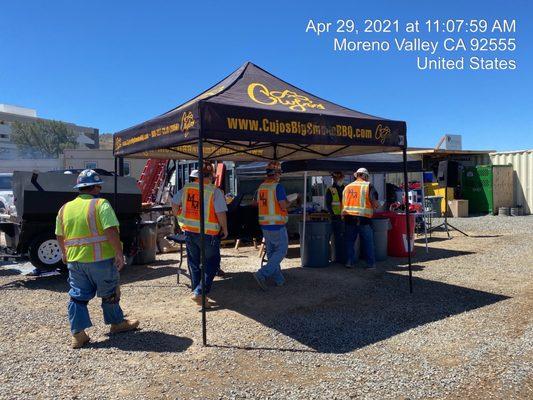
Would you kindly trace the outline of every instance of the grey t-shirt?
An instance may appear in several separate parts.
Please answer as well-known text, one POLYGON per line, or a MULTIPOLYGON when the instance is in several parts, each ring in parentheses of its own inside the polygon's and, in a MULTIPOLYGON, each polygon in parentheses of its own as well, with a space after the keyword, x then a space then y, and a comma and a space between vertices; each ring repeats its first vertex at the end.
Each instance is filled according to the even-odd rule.
MULTIPOLYGON (((226 202, 224 196, 223 192, 217 187, 214 192, 214 205, 216 213, 226 212, 228 211, 226 202)), ((182 190, 180 190, 172 197, 172 203, 179 206, 182 202, 182 190)))

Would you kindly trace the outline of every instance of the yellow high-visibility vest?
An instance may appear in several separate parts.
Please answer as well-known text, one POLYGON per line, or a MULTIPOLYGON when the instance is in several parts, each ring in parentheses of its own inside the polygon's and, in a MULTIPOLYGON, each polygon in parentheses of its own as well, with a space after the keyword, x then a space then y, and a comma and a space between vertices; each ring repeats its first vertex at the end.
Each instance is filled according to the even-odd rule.
POLYGON ((342 210, 342 205, 340 197, 338 191, 335 187, 331 186, 327 189, 331 192, 332 198, 331 207, 334 215, 340 215, 342 210))
POLYGON ((82 262, 87 263, 100 261, 113 258, 115 257, 115 252, 104 233, 104 230, 98 216, 99 210, 102 204, 108 200, 84 196, 80 196, 64 205, 59 212, 59 221, 62 227, 63 236, 67 254, 66 253, 67 262, 82 262))

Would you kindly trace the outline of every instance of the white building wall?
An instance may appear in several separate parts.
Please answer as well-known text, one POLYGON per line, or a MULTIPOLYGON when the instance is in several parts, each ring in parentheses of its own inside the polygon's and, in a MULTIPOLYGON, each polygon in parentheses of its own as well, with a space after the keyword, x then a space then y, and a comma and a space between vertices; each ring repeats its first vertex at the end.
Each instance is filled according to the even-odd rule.
MULTIPOLYGON (((62 169, 85 169, 90 167, 94 168, 98 168, 110 171, 114 171, 114 158, 112 150, 105 150, 99 149, 95 150, 83 149, 66 149, 63 154, 62 169)), ((143 159, 133 159, 125 158, 124 160, 129 166, 129 176, 139 179, 147 160, 143 159)))
POLYGON ((514 173, 514 206, 522 205, 524 209, 524 213, 530 214, 533 209, 533 150, 527 150, 523 151, 503 152, 491 153, 490 156, 493 165, 505 165, 512 164, 514 173))
POLYGON ((0 160, 0 173, 11 173, 15 171, 26 171, 30 172, 35 171, 44 172, 48 171, 61 169, 62 161, 59 157, 58 159, 14 159, 0 160))

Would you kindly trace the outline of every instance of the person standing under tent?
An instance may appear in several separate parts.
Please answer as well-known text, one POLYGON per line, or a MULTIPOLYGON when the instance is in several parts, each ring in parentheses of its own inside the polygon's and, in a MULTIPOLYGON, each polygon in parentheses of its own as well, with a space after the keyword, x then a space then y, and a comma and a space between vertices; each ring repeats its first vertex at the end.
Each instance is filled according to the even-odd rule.
POLYGON ((139 321, 125 319, 120 304, 119 272, 125 264, 119 233, 119 223, 113 209, 107 200, 98 198, 103 183, 100 177, 94 170, 86 169, 79 174, 75 188, 81 192, 78 197, 62 206, 56 219, 55 233, 60 246, 63 260, 69 270, 70 299, 68 310, 72 339, 72 348, 81 348, 91 340, 84 330, 92 326, 87 306, 88 302, 96 295, 101 298, 105 324, 111 324, 110 333, 124 332, 136 329, 139 325, 139 321))
POLYGON ((348 268, 354 268, 356 263, 354 245, 358 235, 360 235, 361 246, 365 250, 367 265, 367 269, 375 269, 375 261, 373 232, 371 222, 374 210, 379 207, 377 193, 373 186, 369 181, 369 174, 367 168, 359 168, 354 175, 356 180, 345 187, 343 194, 343 204, 342 213, 345 224, 345 241, 347 258, 345 266, 348 268))
POLYGON ((266 174, 266 180, 259 186, 256 199, 258 206, 259 221, 265 241, 266 252, 268 260, 254 275, 257 282, 263 291, 267 289, 266 280, 273 279, 276 286, 282 286, 285 282, 280 265, 287 253, 288 247, 288 236, 286 226, 288 219, 288 215, 287 211, 288 203, 286 193, 284 187, 279 183, 281 176, 281 167, 279 162, 271 162, 267 165, 266 174))
MULTIPOLYGON (((204 207, 205 223, 204 228, 205 276, 205 292, 209 293, 215 276, 220 267, 220 240, 228 237, 227 220, 227 207, 223 193, 212 184, 214 169, 211 163, 207 162, 203 164, 204 196, 204 207)), ((176 213, 179 209, 178 218, 180 226, 185 233, 186 239, 187 262, 191 273, 191 286, 193 290, 192 300, 198 305, 202 305, 202 287, 200 263, 201 259, 200 246, 200 197, 199 192, 198 171, 194 170, 190 173, 192 178, 197 178, 194 182, 187 183, 173 198, 173 208, 176 213)), ((212 303, 208 302, 205 306, 210 307, 212 303)))
POLYGON ((345 263, 345 259, 344 224, 341 218, 342 204, 342 199, 343 191, 345 187, 344 182, 344 175, 340 170, 330 173, 334 183, 327 189, 325 197, 325 203, 331 219, 332 233, 331 237, 332 251, 332 262, 345 263))

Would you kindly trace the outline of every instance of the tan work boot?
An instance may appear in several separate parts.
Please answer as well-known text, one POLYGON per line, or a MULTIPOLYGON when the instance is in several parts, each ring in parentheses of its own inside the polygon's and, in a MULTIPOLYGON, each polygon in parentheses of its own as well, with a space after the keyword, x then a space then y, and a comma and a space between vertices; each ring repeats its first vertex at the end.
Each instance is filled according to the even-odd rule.
POLYGON ((111 334, 124 332, 131 331, 137 329, 140 323, 138 320, 132 320, 124 319, 121 323, 117 324, 111 324, 110 332, 111 334))
POLYGON ((84 330, 80 331, 80 332, 73 334, 72 339, 71 347, 74 349, 77 349, 82 347, 90 341, 90 337, 86 334, 84 330))
MULTIPOLYGON (((202 306, 202 296, 200 295, 193 295, 191 298, 191 300, 195 303, 200 306, 202 306)), ((214 301, 210 300, 206 297, 205 308, 212 308, 217 305, 216 304, 214 301)))

